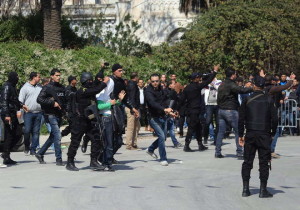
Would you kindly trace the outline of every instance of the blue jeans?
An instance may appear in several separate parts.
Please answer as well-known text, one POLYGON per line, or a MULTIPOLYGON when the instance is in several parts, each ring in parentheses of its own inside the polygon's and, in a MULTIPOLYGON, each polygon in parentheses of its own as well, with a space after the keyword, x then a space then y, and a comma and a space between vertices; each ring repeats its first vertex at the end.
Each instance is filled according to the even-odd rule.
POLYGON ((166 161, 167 159, 165 147, 165 143, 167 130, 167 119, 162 117, 157 117, 155 118, 151 118, 149 122, 151 127, 153 128, 155 132, 158 137, 158 139, 152 143, 152 144, 148 149, 149 152, 154 152, 155 149, 159 148, 160 161, 166 161))
POLYGON ((216 132, 213 136, 215 137, 212 139, 216 139, 216 136, 218 132, 218 113, 219 107, 216 105, 206 105, 206 118, 204 130, 204 134, 203 132, 204 139, 208 139, 208 137, 210 134, 210 124, 213 124, 213 119, 215 119, 216 125, 216 132))
POLYGON ((281 136, 282 128, 281 127, 277 127, 275 136, 274 137, 271 144, 271 152, 274 153, 275 151, 276 146, 278 138, 281 136))
POLYGON ((167 123, 167 130, 170 135, 172 141, 175 147, 178 143, 179 143, 175 136, 175 131, 174 133, 175 126, 175 122, 174 118, 168 118, 167 123))
POLYGON ((35 152, 37 147, 39 144, 39 139, 40 129, 41 125, 42 113, 36 113, 26 112, 28 113, 24 113, 24 140, 25 148, 28 149, 30 145, 30 151, 35 152), (30 144, 30 136, 32 138, 31 147, 30 144))
POLYGON ((226 125, 229 124, 233 129, 235 134, 236 146, 237 149, 236 150, 237 153, 243 153, 243 148, 239 145, 238 138, 239 138, 238 131, 238 111, 236 110, 227 110, 219 109, 218 117, 219 119, 219 129, 216 142, 215 154, 218 155, 222 154, 221 153, 222 140, 223 140, 226 129, 226 125))
POLYGON ((46 154, 45 153, 51 145, 54 142, 55 154, 57 160, 62 158, 61 143, 61 135, 60 128, 62 120, 62 119, 56 116, 52 115, 45 115, 45 121, 49 123, 51 127, 51 130, 50 135, 46 142, 45 143, 39 151, 38 154, 42 155, 46 154))

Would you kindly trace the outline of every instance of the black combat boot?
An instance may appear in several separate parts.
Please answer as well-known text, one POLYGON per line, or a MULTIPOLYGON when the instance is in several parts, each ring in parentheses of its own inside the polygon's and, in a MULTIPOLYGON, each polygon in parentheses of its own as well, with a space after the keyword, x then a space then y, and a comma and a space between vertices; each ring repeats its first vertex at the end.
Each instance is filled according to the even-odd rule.
POLYGON ((87 136, 84 136, 83 138, 83 142, 81 148, 81 150, 84 154, 87 150, 87 148, 89 140, 87 136))
POLYGON ((90 168, 94 170, 99 171, 104 170, 105 166, 100 165, 98 161, 97 162, 97 158, 91 158, 90 164, 90 168))
POLYGON ((17 162, 12 160, 10 157, 10 154, 8 153, 4 153, 0 156, 3 158, 3 164, 6 165, 13 165, 17 164, 17 162))
POLYGON ((260 192, 259 197, 262 198, 270 198, 274 196, 269 192, 268 193, 267 186, 267 182, 261 182, 260 188, 260 192))
POLYGON ((189 147, 191 140, 191 139, 186 138, 185 140, 185 144, 183 150, 183 151, 188 152, 193 152, 193 150, 189 147))
POLYGON ((66 169, 70 171, 79 171, 79 169, 75 166, 74 159, 75 158, 68 158, 66 166, 66 169))
POLYGON ((56 165, 59 166, 65 166, 65 165, 62 160, 63 159, 60 158, 56 159, 56 165))
POLYGON ((198 145, 199 151, 203 151, 208 149, 208 147, 204 146, 202 143, 202 141, 198 141, 198 145))
POLYGON ((243 181, 243 188, 242 197, 247 197, 251 195, 250 193, 249 186, 249 181, 243 181))

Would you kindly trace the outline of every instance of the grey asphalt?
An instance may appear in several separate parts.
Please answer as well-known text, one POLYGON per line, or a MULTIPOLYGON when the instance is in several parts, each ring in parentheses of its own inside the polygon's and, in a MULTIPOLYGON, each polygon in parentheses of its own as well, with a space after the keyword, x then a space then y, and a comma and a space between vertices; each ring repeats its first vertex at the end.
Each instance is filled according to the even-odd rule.
MULTIPOLYGON (((79 149, 75 164, 80 168, 80 172, 71 172, 54 164, 55 159, 53 151, 49 151, 45 157, 46 165, 40 165, 34 157, 26 156, 21 152, 12 154, 12 159, 19 161, 18 165, 0 170, 0 209, 40 209, 44 210, 53 209, 69 209, 74 210, 78 209, 129 210, 151 210, 220 209, 224 210, 247 209, 286 209, 291 210, 300 209, 300 137, 283 137, 279 139, 277 152, 281 154, 281 158, 272 161, 273 168, 270 174, 269 185, 270 192, 274 193, 274 197, 270 199, 262 199, 258 198, 259 188, 258 159, 255 160, 250 184, 252 196, 245 198, 241 198, 242 183, 240 174, 242 161, 235 158, 235 145, 233 139, 225 139, 223 149, 224 159, 214 159, 214 146, 209 146, 209 150, 204 152, 197 151, 190 153, 186 153, 179 149, 172 148, 172 144, 169 138, 166 143, 167 147, 167 153, 170 164, 166 167, 162 166, 145 153, 144 149, 155 139, 151 134, 144 134, 139 139, 138 144, 144 150, 138 151, 128 151, 123 146, 115 157, 121 164, 115 166, 116 172, 97 172, 89 170, 89 154, 83 154, 79 149)), ((197 150, 196 141, 193 141, 191 148, 197 150)), ((67 148, 63 152, 63 157, 66 161, 67 148)), ((68 142, 70 137, 65 137, 62 142, 68 142)), ((43 135, 42 142, 47 138, 43 135)), ((179 139, 182 143, 184 139, 179 139)))

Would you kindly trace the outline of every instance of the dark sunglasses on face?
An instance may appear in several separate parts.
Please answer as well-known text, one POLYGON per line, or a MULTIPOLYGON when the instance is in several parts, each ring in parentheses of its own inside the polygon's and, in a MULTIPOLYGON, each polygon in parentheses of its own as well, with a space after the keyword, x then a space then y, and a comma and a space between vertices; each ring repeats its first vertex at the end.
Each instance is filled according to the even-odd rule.
POLYGON ((158 80, 155 80, 151 81, 151 83, 158 83, 160 81, 158 80))

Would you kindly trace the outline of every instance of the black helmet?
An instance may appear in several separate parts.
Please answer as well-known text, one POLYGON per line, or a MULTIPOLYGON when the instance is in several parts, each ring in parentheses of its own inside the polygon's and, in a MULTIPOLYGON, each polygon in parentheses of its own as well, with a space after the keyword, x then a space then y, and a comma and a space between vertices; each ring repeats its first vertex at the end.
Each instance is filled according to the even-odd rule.
POLYGON ((92 74, 88 72, 85 72, 81 74, 80 80, 81 84, 83 84, 89 80, 93 80, 93 78, 92 74))

